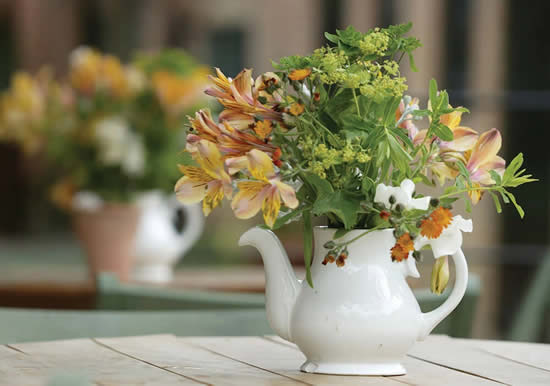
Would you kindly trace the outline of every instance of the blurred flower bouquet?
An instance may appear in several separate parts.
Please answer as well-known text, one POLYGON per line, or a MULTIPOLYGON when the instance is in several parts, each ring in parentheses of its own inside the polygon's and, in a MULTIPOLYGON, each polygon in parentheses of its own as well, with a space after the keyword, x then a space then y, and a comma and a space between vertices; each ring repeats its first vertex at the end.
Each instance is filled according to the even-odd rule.
POLYGON ((77 232, 83 237, 99 237, 92 242, 102 249, 98 253, 108 260, 129 253, 116 249, 126 241, 126 248, 132 247, 139 211, 133 201, 139 193, 155 190, 170 191, 178 176, 177 164, 179 148, 186 142, 179 129, 187 122, 186 113, 195 109, 205 100, 203 92, 207 79, 208 71, 187 54, 177 50, 166 51, 158 54, 141 54, 131 64, 124 65, 114 56, 101 53, 91 48, 81 46, 71 54, 69 73, 62 82, 55 82, 46 69, 34 76, 21 72, 14 76, 11 88, 4 93, 1 104, 0 137, 20 144, 30 152, 41 152, 47 165, 47 179, 55 182, 50 192, 51 199, 61 208, 74 213, 77 232), (103 229, 97 236, 96 228, 103 229))
MULTIPOLYGON (((283 57, 274 66, 275 70, 253 79, 251 70, 245 69, 233 79, 228 78, 219 69, 206 93, 216 98, 225 107, 216 123, 208 110, 199 110, 191 121, 186 148, 194 161, 180 166, 183 176, 175 186, 177 197, 185 203, 202 201, 205 215, 227 197, 237 218, 247 219, 262 211, 267 228, 276 229, 291 221, 302 219, 304 224, 305 260, 309 284, 313 233, 312 216, 327 217, 329 227, 337 228, 334 239, 326 243, 323 264, 345 265, 349 244, 371 232, 389 228, 394 229, 395 244, 387 254, 396 262, 419 257, 419 250, 430 245, 436 257, 451 254, 462 244, 461 231, 472 231, 471 221, 452 214, 452 204, 463 197, 468 211, 485 195, 491 196, 499 213, 502 203, 512 203, 522 217, 524 213, 509 189, 535 180, 524 174, 522 154, 517 155, 507 166, 498 153, 501 146, 501 134, 496 128, 481 133, 459 124, 467 108, 450 106, 447 92, 438 90, 435 80, 429 83, 429 98, 426 108, 420 108, 418 99, 404 95, 407 87, 405 78, 400 75, 400 61, 407 56, 414 71, 413 51, 421 45, 417 38, 404 36, 412 24, 407 24, 361 33, 351 27, 326 36, 332 45, 315 50, 312 55, 283 57), (425 197, 416 190, 415 184, 445 187, 438 198, 425 197), (344 235, 352 229, 364 229, 360 236, 343 242, 344 235)), ((439 293, 444 289, 448 277, 447 256, 437 260, 434 270, 432 290, 439 293)))

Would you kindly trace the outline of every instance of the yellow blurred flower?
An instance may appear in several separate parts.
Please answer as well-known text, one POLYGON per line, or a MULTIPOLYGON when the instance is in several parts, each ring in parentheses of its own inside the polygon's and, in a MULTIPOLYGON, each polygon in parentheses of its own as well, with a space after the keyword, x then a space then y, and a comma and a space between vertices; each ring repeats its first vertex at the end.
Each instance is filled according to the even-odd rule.
POLYGON ((154 91, 162 106, 171 114, 177 114, 190 108, 198 102, 203 95, 203 91, 206 85, 209 72, 206 68, 201 68, 193 72, 191 76, 187 77, 183 77, 165 70, 155 72, 152 76, 152 84, 154 91))
POLYGON ((70 72, 69 76, 71 84, 78 92, 89 96, 99 91, 104 91, 109 93, 116 97, 120 98, 128 95, 129 91, 129 84, 126 71, 119 59, 111 55, 104 55, 94 49, 87 47, 79 47, 71 53, 70 62, 70 72))

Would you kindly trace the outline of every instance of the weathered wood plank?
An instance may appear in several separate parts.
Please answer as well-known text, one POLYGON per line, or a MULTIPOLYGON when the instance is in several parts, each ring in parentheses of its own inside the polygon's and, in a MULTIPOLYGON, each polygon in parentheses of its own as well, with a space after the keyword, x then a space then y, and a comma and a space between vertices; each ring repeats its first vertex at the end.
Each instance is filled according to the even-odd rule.
POLYGON ((34 369, 41 366, 39 365, 29 356, 22 352, 6 346, 0 346, 0 385, 26 385, 30 386, 39 385, 43 385, 45 381, 44 377, 38 377, 34 369))
POLYGON ((170 335, 112 338, 95 339, 100 343, 118 351, 179 374, 185 375, 210 384, 217 384, 242 386, 247 385, 298 385, 302 383, 272 372, 266 371, 226 357, 187 343, 182 339, 178 339, 170 335))
POLYGON ((499 357, 485 351, 477 347, 467 340, 460 340, 448 338, 436 337, 431 337, 424 342, 421 342, 413 347, 409 354, 410 356, 441 365, 442 366, 473 374, 506 384, 517 385, 550 385, 550 372, 499 357))
POLYGON ((303 373, 298 369, 305 359, 302 353, 295 349, 260 337, 230 337, 226 338, 214 337, 201 337, 199 338, 178 338, 185 342, 195 345, 248 364, 275 373, 309 384, 320 385, 388 385, 393 386, 403 384, 395 378, 346 376, 335 376, 303 373))
MULTIPOLYGON (((446 386, 479 385, 494 385, 496 383, 482 378, 436 365, 407 356, 402 362, 407 371, 406 375, 393 378, 392 379, 414 385, 433 386, 440 386, 443 378, 446 386)), ((265 338, 293 348, 299 350, 296 345, 284 340, 277 336, 266 336, 265 338)))
POLYGON ((494 355, 531 366, 550 371, 550 345, 546 344, 500 341, 457 339, 459 341, 479 348, 494 355))
POLYGON ((130 385, 134 384, 143 385, 192 385, 203 384, 203 382, 191 379, 131 358, 101 346, 89 339, 76 339, 76 340, 15 344, 14 347, 24 352, 29 357, 25 362, 26 368, 19 367, 8 370, 6 376, 13 377, 25 375, 32 379, 38 379, 42 385, 54 375, 69 373, 73 375, 77 374, 95 384, 112 385, 130 385))

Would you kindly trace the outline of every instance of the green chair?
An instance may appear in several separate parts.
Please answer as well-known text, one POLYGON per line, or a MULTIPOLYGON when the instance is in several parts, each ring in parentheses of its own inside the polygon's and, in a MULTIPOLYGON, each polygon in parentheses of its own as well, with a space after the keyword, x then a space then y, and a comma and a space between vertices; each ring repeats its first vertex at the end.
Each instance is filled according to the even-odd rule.
MULTIPOLYGON (((108 274, 102 274, 98 276, 97 287, 97 307, 102 310, 197 310, 220 309, 264 309, 265 299, 263 295, 255 294, 194 291, 148 287, 134 284, 121 283, 115 276, 108 274)), ((445 334, 455 337, 470 337, 473 319, 480 291, 480 279, 475 275, 470 275, 469 281, 465 296, 456 310, 435 329, 434 333, 445 334)), ((450 290, 440 296, 433 294, 428 289, 414 290, 422 310, 425 312, 435 308, 443 302, 449 295, 450 290)))
MULTIPOLYGON (((480 278, 476 275, 470 274, 466 291, 462 300, 456 309, 434 329, 432 333, 437 334, 445 334, 453 337, 466 338, 471 337, 471 335, 476 308, 480 293, 481 287, 480 278)), ((423 312, 431 311, 444 302, 448 297, 450 293, 450 289, 446 290, 443 295, 438 295, 434 294, 428 289, 414 290, 417 299, 423 312)))
POLYGON ((550 308, 550 251, 544 258, 541 265, 525 295, 524 299, 514 319, 510 330, 506 339, 517 341, 535 342, 546 341, 550 337, 544 336, 547 325, 547 314, 550 308))
POLYGON ((112 274, 103 273, 98 276, 96 283, 96 305, 99 310, 137 310, 141 311, 150 310, 217 310, 224 309, 228 310, 247 309, 263 309, 265 305, 265 298, 263 294, 234 293, 222 292, 173 289, 167 288, 151 287, 135 284, 122 283, 112 274))
POLYGON ((238 310, 176 311, 71 311, 18 309, 0 308, 0 344, 6 344, 24 342, 82 338, 128 336, 155 334, 174 334, 180 336, 233 336, 273 334, 266 317, 265 310, 238 310))

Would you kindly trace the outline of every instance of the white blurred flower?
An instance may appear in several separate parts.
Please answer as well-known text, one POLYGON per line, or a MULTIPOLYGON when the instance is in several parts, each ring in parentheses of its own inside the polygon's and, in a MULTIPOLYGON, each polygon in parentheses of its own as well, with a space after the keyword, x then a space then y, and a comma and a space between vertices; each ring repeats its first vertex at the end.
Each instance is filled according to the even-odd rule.
POLYGON ((138 176, 143 174, 145 167, 145 148, 141 136, 133 134, 131 134, 128 139, 125 156, 122 161, 121 167, 128 175, 133 176, 138 176))
POLYGON ((72 201, 72 208, 79 211, 86 211, 91 212, 99 210, 103 206, 104 202, 98 194, 90 191, 81 191, 74 194, 72 201))
POLYGON ((121 164, 126 155, 128 138, 131 134, 127 122, 124 118, 117 116, 113 116, 102 119, 95 125, 95 132, 96 140, 99 146, 99 161, 106 166, 115 166, 121 164))
POLYGON ((429 206, 430 198, 429 196, 416 199, 412 197, 415 189, 415 185, 413 181, 409 179, 405 179, 401 183, 399 187, 387 186, 384 184, 379 184, 376 188, 376 192, 374 202, 382 204, 387 208, 391 208, 390 197, 395 199, 394 205, 399 204, 403 206, 403 208, 408 210, 415 209, 427 210, 429 206))

